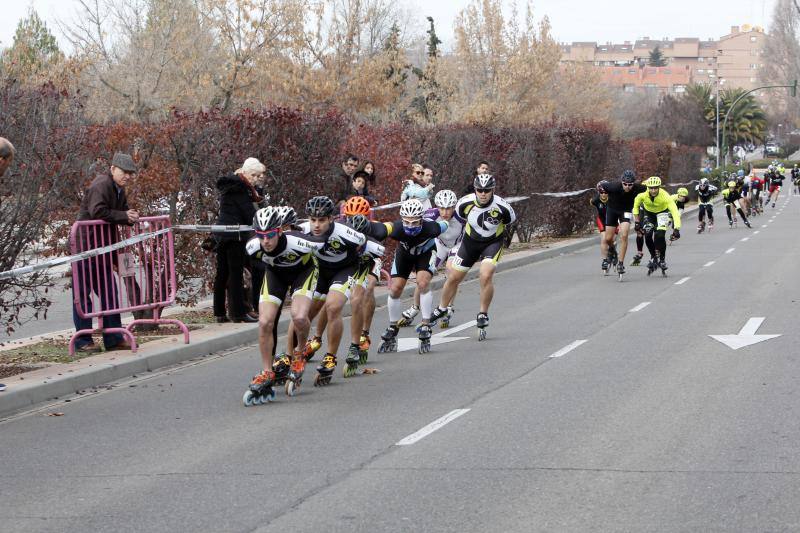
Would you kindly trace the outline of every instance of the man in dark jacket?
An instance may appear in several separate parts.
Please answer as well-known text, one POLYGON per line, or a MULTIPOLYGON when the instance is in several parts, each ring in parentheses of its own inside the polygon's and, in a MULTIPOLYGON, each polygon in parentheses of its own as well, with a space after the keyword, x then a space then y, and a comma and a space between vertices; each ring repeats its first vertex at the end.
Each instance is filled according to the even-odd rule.
MULTIPOLYGON (((132 225, 139 220, 139 212, 129 208, 125 191, 126 184, 136 174, 137 170, 131 155, 118 153, 113 157, 109 172, 97 175, 84 194, 79 213, 78 220, 104 220, 110 224, 101 228, 105 244, 116 242, 118 238, 117 225, 122 224, 132 225)), ((90 290, 99 295, 102 310, 113 307, 119 300, 111 266, 116 261, 116 254, 109 254, 103 257, 86 259, 73 264, 73 268, 77 269, 78 289, 82 309, 87 313, 92 313, 92 302, 90 290), (112 290, 103 290, 107 286, 112 290)), ((119 333, 103 334, 105 350, 129 349, 130 345, 119 333)), ((92 328, 92 319, 81 317, 75 304, 75 286, 73 286, 73 319, 77 331, 92 328)), ((96 352, 100 349, 94 344, 91 335, 86 334, 77 338, 75 346, 78 352, 96 352)), ((103 316, 103 328, 121 328, 121 318, 119 314, 103 316)), ((82 251, 94 248, 99 244, 91 240, 80 243, 82 251)))
MULTIPOLYGON (((339 175, 337 187, 339 191, 336 195, 338 205, 342 203, 351 195, 352 181, 354 175, 358 168, 359 158, 352 154, 346 154, 341 164, 341 170, 339 175)), ((365 194, 369 193, 365 186, 365 194)))

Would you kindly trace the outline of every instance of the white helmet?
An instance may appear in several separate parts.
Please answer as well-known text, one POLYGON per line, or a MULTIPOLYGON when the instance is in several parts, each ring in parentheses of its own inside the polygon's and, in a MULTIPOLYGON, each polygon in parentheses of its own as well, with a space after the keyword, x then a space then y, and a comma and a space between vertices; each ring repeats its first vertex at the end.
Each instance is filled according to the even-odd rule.
POLYGON ((434 198, 434 203, 437 207, 444 208, 448 208, 453 207, 457 204, 458 200, 456 193, 451 190, 445 189, 437 192, 434 198))
POLYGON ((281 218, 281 226, 290 225, 295 225, 298 219, 297 214, 293 207, 287 206, 283 206, 276 208, 281 218))
POLYGON ((279 208, 268 206, 257 211, 254 217, 253 224, 253 229, 257 232, 263 232, 277 228, 281 226, 282 217, 279 208))
POLYGON ((416 199, 408 199, 401 204, 400 209, 400 216, 404 218, 417 218, 422 217, 425 210, 423 205, 420 200, 416 199))

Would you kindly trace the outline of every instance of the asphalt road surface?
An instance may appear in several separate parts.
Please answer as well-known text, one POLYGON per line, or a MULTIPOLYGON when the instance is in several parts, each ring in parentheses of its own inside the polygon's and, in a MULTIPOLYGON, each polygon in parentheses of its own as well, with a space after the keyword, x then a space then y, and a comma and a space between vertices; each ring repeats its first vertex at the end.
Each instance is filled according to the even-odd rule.
MULTIPOLYGON (((313 366, 298 396, 246 409, 240 398, 259 364, 252 346, 120 383, 106 390, 43 406, 0 422, 0 531, 74 531, 378 532, 389 531, 800 531, 800 391, 800 338, 797 332, 800 198, 785 199, 754 221, 754 228, 726 228, 724 210, 717 209, 714 233, 696 235, 694 215, 685 224, 682 239, 668 248, 669 277, 645 276, 644 267, 631 267, 624 282, 601 276, 599 250, 593 249, 498 274, 488 339, 479 343, 474 326, 455 332, 425 356, 411 350, 393 354, 370 353, 370 364, 382 372, 342 379, 341 364, 329 388, 312 388, 313 366), (735 335, 749 322, 742 338, 756 340, 755 333, 781 335, 735 350, 708 335, 735 335)), ((468 323, 477 311, 477 284, 463 285, 453 325, 468 323)), ((372 337, 386 326, 386 313, 378 311, 372 337)), ((401 334, 413 338, 412 327, 401 334)))

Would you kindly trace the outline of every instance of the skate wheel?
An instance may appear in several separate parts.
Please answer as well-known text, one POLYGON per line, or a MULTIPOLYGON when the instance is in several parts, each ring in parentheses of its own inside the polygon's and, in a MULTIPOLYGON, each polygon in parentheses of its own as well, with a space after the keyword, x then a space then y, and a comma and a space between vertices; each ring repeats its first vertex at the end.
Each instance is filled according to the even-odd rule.
POLYGON ((368 351, 361 351, 359 355, 359 364, 362 365, 366 364, 368 361, 368 351))
POLYGON ((486 337, 487 333, 485 328, 481 328, 479 332, 479 341, 482 341, 486 339, 486 337))
POLYGON ((248 407, 254 405, 254 399, 255 397, 252 391, 249 390, 244 393, 243 398, 243 402, 244 406, 248 407))
POLYGON ((293 381, 289 380, 285 383, 285 392, 287 396, 292 397, 294 396, 297 390, 297 386, 300 384, 293 381))

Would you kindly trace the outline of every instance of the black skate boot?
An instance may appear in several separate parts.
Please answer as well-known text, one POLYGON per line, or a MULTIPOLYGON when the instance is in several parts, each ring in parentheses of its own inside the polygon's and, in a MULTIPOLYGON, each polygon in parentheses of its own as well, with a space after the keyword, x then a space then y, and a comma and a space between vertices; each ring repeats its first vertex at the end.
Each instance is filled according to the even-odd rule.
POLYGON ((489 318, 487 313, 482 312, 477 314, 476 321, 476 325, 479 330, 479 341, 483 341, 486 337, 486 329, 489 324, 489 318))
POLYGON ((658 268, 660 268, 662 272, 662 274, 665 278, 667 276, 666 272, 668 268, 668 267, 665 260, 661 259, 658 263, 658 268))
POLYGON ((418 334, 419 344, 418 353, 421 354, 430 352, 431 342, 431 338, 432 334, 430 325, 424 323, 419 326, 417 330, 418 334))
POLYGON ((428 323, 432 326, 435 325, 437 322, 447 316, 448 309, 443 309, 437 306, 437 307, 433 309, 431 317, 428 323))
POLYGON ((616 265, 618 261, 618 254, 615 246, 611 245, 608 250, 608 257, 607 257, 609 262, 612 266, 616 266, 616 265))
POLYGON ((346 357, 346 364, 343 370, 343 376, 346 378, 350 377, 356 374, 360 358, 360 352, 358 344, 351 343, 346 357))
POLYGON ((616 267, 616 269, 618 276, 619 281, 623 281, 623 277, 626 272, 626 270, 623 262, 619 262, 616 267))
POLYGON ((636 253, 632 259, 631 266, 639 266, 643 257, 643 253, 636 253))
POLYGON ((706 222, 702 221, 698 224, 697 229, 697 233, 700 234, 705 230, 705 223, 706 222))
POLYGON ((412 305, 410 308, 402 312, 401 319, 397 323, 398 327, 406 327, 412 325, 414 319, 417 315, 419 313, 419 309, 416 305, 412 305))
POLYGON ((315 379, 314 386, 324 386, 329 384, 337 363, 336 354, 327 353, 323 358, 320 364, 316 369, 318 373, 315 379))
POLYGON ((647 275, 650 276, 657 268, 657 261, 655 257, 652 257, 648 263, 647 268, 648 268, 647 275))
POLYGON ((244 405, 248 407, 267 403, 271 401, 275 398, 275 393, 272 387, 274 381, 275 373, 270 370, 264 370, 253 378, 249 386, 248 390, 244 393, 243 400, 244 405))
POLYGON ((747 228, 752 228, 752 227, 749 221, 747 220, 745 220, 744 223, 745 224, 747 228))
POLYGON ((396 352, 397 350, 397 335, 399 330, 396 325, 390 325, 381 337, 382 342, 377 352, 381 353, 396 352))
POLYGON ((602 261, 601 266, 602 272, 603 270, 604 275, 607 275, 609 270, 609 263, 610 265, 608 258, 604 258, 602 261))
POLYGON ((288 376, 290 370, 291 362, 289 355, 285 353, 280 353, 275 359, 273 366, 273 370, 275 375, 274 379, 274 383, 276 386, 280 386, 284 384, 288 376))

